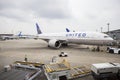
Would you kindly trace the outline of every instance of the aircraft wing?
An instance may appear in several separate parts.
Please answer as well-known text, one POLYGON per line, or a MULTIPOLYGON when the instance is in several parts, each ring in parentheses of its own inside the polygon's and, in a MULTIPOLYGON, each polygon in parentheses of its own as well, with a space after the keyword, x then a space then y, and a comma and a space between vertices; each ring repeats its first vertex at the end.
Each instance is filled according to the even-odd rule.
MULTIPOLYGON (((61 42, 66 42, 67 40, 67 39, 62 37, 62 38, 58 36, 59 37, 49 36, 36 36, 36 39, 40 39, 45 41, 48 42, 48 41, 53 39, 57 40, 61 42)), ((35 39, 35 38, 34 37, 34 39, 35 39)))

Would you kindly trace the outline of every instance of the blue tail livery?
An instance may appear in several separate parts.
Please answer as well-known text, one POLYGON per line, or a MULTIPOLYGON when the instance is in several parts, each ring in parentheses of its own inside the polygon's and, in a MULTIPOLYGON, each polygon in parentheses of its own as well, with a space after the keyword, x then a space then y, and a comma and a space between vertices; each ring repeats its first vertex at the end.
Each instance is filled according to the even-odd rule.
POLYGON ((42 33, 38 24, 36 22, 37 34, 42 34, 42 33))
POLYGON ((21 31, 18 35, 18 36, 22 36, 22 32, 21 31))
POLYGON ((67 28, 66 27, 66 32, 70 32, 71 31, 67 28))

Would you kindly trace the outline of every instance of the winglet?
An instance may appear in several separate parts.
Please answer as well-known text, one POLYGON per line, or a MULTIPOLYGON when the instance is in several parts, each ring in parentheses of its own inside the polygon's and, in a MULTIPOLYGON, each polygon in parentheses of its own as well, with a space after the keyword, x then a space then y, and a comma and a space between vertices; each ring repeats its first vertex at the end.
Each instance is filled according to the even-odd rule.
POLYGON ((36 22, 37 34, 42 34, 42 33, 38 24, 36 22))

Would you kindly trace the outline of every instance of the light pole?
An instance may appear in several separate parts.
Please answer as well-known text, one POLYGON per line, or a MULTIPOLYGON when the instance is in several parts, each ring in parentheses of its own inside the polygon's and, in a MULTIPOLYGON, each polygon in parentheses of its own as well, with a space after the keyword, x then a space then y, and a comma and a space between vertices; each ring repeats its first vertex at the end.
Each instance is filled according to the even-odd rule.
POLYGON ((109 33, 109 27, 110 23, 107 23, 108 27, 108 35, 109 33))
POLYGON ((104 27, 101 27, 101 33, 103 28, 104 27))

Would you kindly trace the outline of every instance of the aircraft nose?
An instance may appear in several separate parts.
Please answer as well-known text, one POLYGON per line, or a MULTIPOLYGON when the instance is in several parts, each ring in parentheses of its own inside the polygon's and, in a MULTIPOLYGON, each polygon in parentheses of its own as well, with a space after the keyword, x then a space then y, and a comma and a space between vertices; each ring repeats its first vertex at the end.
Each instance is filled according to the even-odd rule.
POLYGON ((115 40, 114 39, 110 37, 109 39, 111 40, 115 40))
POLYGON ((117 45, 117 41, 115 40, 113 40, 112 43, 112 45, 115 45, 113 46, 117 45))

